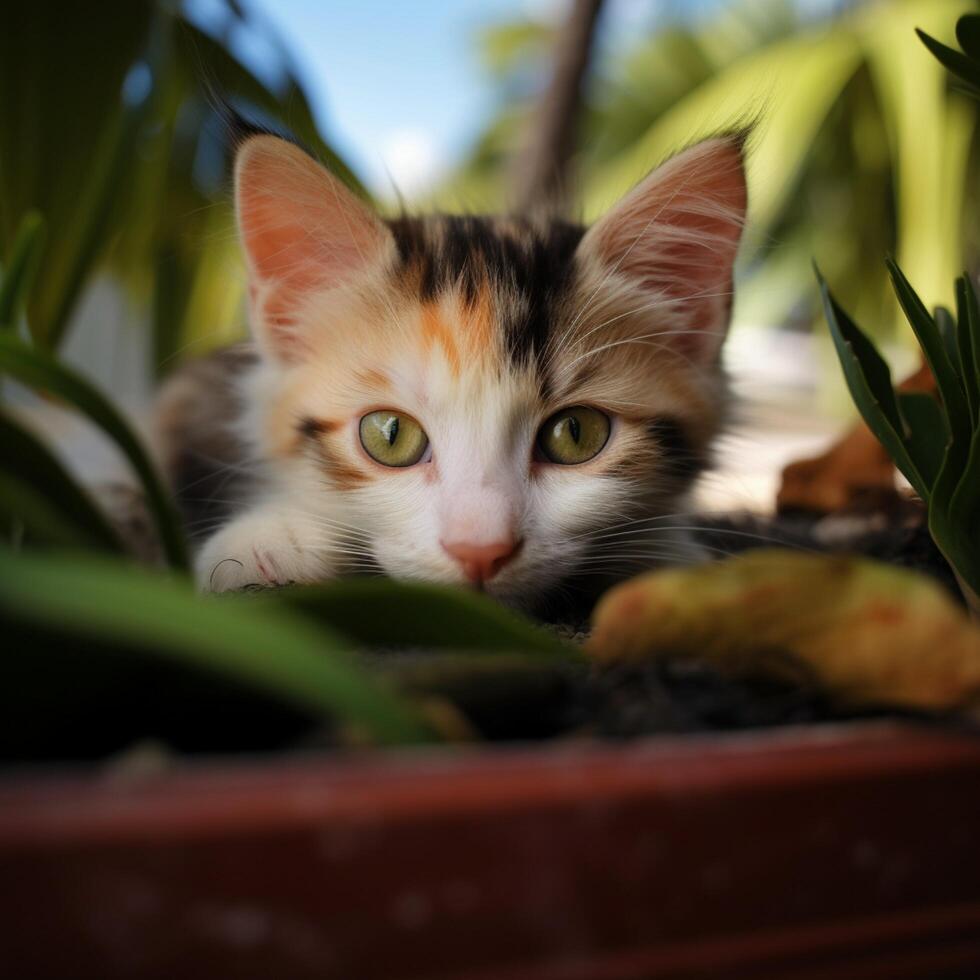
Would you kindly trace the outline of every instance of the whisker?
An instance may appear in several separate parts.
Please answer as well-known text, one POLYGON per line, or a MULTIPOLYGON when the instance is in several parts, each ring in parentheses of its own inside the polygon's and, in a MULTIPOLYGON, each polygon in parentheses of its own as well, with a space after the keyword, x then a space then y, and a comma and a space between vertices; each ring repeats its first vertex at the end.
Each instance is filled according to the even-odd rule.
MULTIPOLYGON (((592 349, 574 358, 567 367, 568 370, 587 357, 592 357, 604 351, 628 344, 641 344, 654 338, 668 336, 705 334, 714 337, 718 336, 715 331, 697 330, 671 330, 669 331, 659 331, 642 335, 638 337, 623 338, 592 349)), ((665 344, 643 344, 665 350, 670 350, 675 354, 682 356, 691 366, 697 369, 699 365, 691 359, 665 344)))
MULTIPOLYGON (((728 297, 732 295, 732 290, 725 290, 721 292, 709 292, 703 291, 682 296, 675 297, 664 295, 651 302, 639 307, 620 313, 601 322, 590 329, 580 337, 574 338, 573 343, 579 344, 584 342, 588 337, 607 326, 627 317, 637 315, 652 309, 677 306, 695 299, 728 297)), ((705 333, 716 335, 714 331, 699 331, 680 328, 673 332, 678 334, 705 333)))

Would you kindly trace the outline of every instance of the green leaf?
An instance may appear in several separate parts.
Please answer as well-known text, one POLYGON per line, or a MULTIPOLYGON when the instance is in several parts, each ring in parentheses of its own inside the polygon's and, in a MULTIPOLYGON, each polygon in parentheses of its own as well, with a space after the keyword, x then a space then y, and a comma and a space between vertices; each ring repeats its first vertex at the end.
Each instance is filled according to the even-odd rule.
POLYGON ((740 127, 746 122, 746 107, 758 104, 759 93, 779 83, 779 98, 773 97, 766 109, 766 131, 770 138, 760 139, 752 151, 748 178, 753 221, 770 228, 795 192, 812 144, 862 62, 862 46, 852 31, 846 30, 801 32, 745 53, 650 122, 645 132, 608 163, 599 168, 584 184, 584 215, 591 221, 649 172, 650 166, 697 138, 740 127))
POLYGON ((953 530, 951 563, 957 573, 971 588, 975 596, 980 594, 980 425, 974 431, 966 461, 961 470, 961 475, 952 493, 947 510, 949 523, 953 530))
POLYGON ((961 376, 963 380, 974 426, 980 425, 980 306, 969 275, 958 277, 956 284, 957 306, 957 345, 961 376))
MULTIPOLYGON (((580 655, 576 646, 564 643, 543 628, 509 611, 490 599, 471 591, 421 583, 364 578, 339 581, 320 586, 297 587, 268 594, 271 601, 282 601, 367 646, 413 647, 431 649, 525 652, 552 656, 573 657, 580 655)), ((267 597, 249 597, 261 601, 267 597)))
POLYGON ((48 449, 35 436, 4 412, 0 411, 0 454, 4 461, 4 468, 0 475, 0 512, 5 520, 19 523, 27 533, 29 540, 55 545, 94 548, 118 553, 124 550, 118 535, 88 495, 48 449))
POLYGON ((110 232, 98 236, 99 218, 124 198, 128 178, 140 165, 138 153, 114 145, 119 132, 124 79, 143 52, 156 4, 142 0, 103 0, 96 11, 84 5, 39 0, 9 8, 0 35, 0 215, 0 242, 8 250, 22 217, 34 207, 45 217, 49 232, 38 275, 45 288, 33 290, 28 303, 28 319, 35 339, 50 346, 57 340, 83 284, 104 255, 110 232))
MULTIPOLYGON (((342 637, 283 609, 263 608, 195 596, 188 582, 104 559, 37 556, 0 549, 0 613, 7 622, 38 628, 56 626, 69 638, 70 650, 80 678, 88 669, 93 647, 108 643, 137 664, 171 663, 262 692, 317 717, 334 718, 384 744, 426 741, 433 735, 414 708, 362 669, 342 637)), ((6 650, 6 656, 28 656, 32 650, 6 650)), ((43 672, 45 664, 38 662, 34 669, 43 672)))
POLYGON ((82 412, 112 438, 126 456, 141 480, 149 508, 154 516, 164 550, 171 565, 178 568, 186 568, 188 563, 187 551, 179 517, 171 497, 143 446, 123 417, 101 393, 82 377, 57 362, 54 358, 42 351, 33 349, 12 335, 0 335, 0 372, 7 373, 22 383, 63 399, 82 412))
POLYGON ((916 32, 921 40, 938 61, 949 71, 965 83, 971 91, 980 92, 980 63, 958 51, 939 42, 918 28, 916 32))
POLYGON ((914 462, 905 443, 904 424, 892 384, 890 370, 873 345, 833 298, 819 271, 815 268, 827 320, 848 387, 856 406, 867 424, 922 499, 928 501, 930 487, 914 462))
POLYGON ((99 547, 81 528, 67 520, 47 499, 38 495, 32 485, 14 475, 0 471, 0 535, 5 543, 16 547, 53 545, 62 548, 88 550, 99 547))
POLYGON ((957 373, 961 373, 959 366, 959 353, 957 335, 957 324, 950 311, 942 306, 936 306, 933 312, 933 318, 950 361, 957 373))
POLYGON ((971 447, 954 437, 947 447, 941 468, 928 501, 928 525, 931 536, 952 567, 963 577, 967 578, 966 569, 976 562, 976 537, 970 538, 962 519, 969 509, 953 505, 967 466, 971 447))
POLYGON ((954 439, 968 435, 971 427, 969 410, 964 389, 950 359, 939 329, 920 299, 896 263, 890 259, 885 260, 897 297, 914 332, 935 380, 938 392, 949 420, 950 429, 954 439))
POLYGON ((98 260, 102 257, 116 204, 117 189, 135 155, 139 132, 147 114, 146 103, 118 114, 109 121, 96 149, 96 156, 78 191, 74 223, 70 237, 74 244, 72 252, 65 251, 62 264, 55 274, 45 277, 45 289, 41 309, 36 320, 32 320, 32 334, 38 343, 52 349, 57 349, 69 325, 70 317, 83 288, 98 260))
POLYGON ((927 486, 932 487, 939 473, 950 437, 946 420, 941 407, 933 396, 923 393, 899 392, 897 396, 901 413, 906 423, 906 445, 911 456, 927 486))
MULTIPOLYGON (((888 140, 893 187, 889 195, 894 201, 896 241, 887 243, 887 236, 877 236, 873 256, 893 252, 922 292, 952 305, 952 281, 961 262, 960 226, 965 189, 969 186, 969 149, 975 124, 973 108, 950 94, 944 67, 921 48, 912 28, 919 25, 933 32, 946 30, 962 10, 962 4, 933 0, 904 0, 891 6, 887 17, 869 6, 864 8, 866 44, 873 55, 869 60, 888 140)), ((867 272, 850 280, 851 288, 868 303, 867 291, 878 289, 877 276, 872 286, 867 272)), ((874 177, 868 172, 864 193, 874 193, 886 177, 883 169, 874 177)), ((853 135, 858 139, 868 123, 857 118, 853 135)), ((890 223, 880 210, 873 220, 890 223)), ((855 256, 851 263, 865 264, 865 256, 855 256)), ((862 221, 858 211, 849 225, 855 234, 854 220, 862 221)), ((895 322, 896 333, 903 327, 895 322)))
POLYGON ((3 268, 2 283, 0 287, 0 330, 8 329, 15 332, 35 278, 43 247, 45 226, 42 216, 37 211, 31 211, 22 219, 12 246, 9 257, 3 268))
POLYGON ((976 61, 980 60, 980 14, 966 14, 957 19, 956 30, 957 41, 967 56, 976 61))

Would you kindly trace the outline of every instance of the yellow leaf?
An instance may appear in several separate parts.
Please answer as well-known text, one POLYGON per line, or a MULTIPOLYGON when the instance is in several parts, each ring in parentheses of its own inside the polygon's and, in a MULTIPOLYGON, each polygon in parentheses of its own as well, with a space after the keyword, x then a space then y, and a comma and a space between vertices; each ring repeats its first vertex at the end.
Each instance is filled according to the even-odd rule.
POLYGON ((929 710, 980 706, 980 630, 936 582, 909 571, 857 558, 763 549, 707 566, 659 571, 632 580, 608 592, 597 608, 587 649, 594 658, 604 661, 664 656, 689 656, 738 672, 779 672, 793 659, 807 666, 821 686, 851 705, 884 704, 929 710))

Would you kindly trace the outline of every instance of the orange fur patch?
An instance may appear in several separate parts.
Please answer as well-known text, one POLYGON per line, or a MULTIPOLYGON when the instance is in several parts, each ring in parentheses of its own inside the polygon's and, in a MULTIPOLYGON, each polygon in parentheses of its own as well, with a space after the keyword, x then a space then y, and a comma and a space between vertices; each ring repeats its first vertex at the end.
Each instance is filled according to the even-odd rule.
POLYGON ((432 303, 425 303, 422 308, 422 341, 427 350, 437 345, 442 346, 452 377, 458 377, 461 370, 461 357, 451 326, 446 322, 436 304, 432 303))
POLYGON ((333 428, 321 430, 321 436, 318 440, 319 454, 323 461, 325 471, 327 476, 338 490, 351 490, 364 485, 372 479, 372 473, 348 460, 342 447, 334 445, 341 423, 326 423, 333 428))
POLYGON ((448 364, 451 375, 455 378, 461 374, 464 353, 468 360, 485 358, 494 347, 494 310, 490 288, 484 288, 475 299, 460 310, 453 321, 448 320, 437 303, 426 303, 422 306, 421 319, 421 339, 426 350, 430 350, 437 346, 441 348, 448 364))
POLYGON ((342 460, 334 454, 327 454, 327 464, 326 471, 329 478, 338 490, 351 490, 364 485, 372 479, 368 473, 342 460))
POLYGON ((355 382, 362 387, 371 389, 386 388, 391 387, 391 378, 385 373, 376 369, 366 369, 358 371, 355 375, 355 382))

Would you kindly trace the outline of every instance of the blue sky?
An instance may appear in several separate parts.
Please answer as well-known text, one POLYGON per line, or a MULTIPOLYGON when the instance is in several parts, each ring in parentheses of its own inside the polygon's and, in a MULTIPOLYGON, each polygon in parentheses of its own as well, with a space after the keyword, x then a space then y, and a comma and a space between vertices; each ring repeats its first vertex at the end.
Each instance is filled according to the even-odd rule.
POLYGON ((263 0, 261 8, 295 56, 301 76, 307 81, 328 134, 374 190, 387 196, 391 189, 386 169, 407 192, 419 187, 457 160, 493 108, 492 95, 475 54, 475 35, 480 27, 518 17, 525 12, 525 0, 363 0, 345 3, 330 3, 313 0, 263 0))

